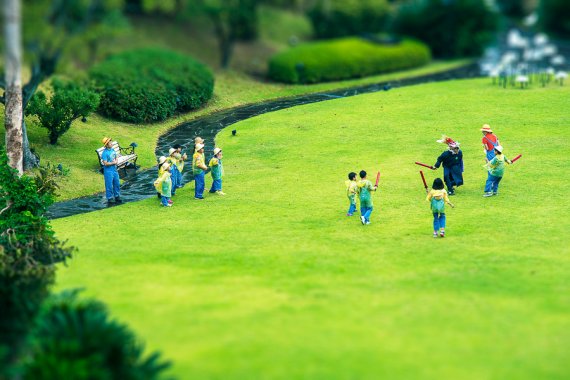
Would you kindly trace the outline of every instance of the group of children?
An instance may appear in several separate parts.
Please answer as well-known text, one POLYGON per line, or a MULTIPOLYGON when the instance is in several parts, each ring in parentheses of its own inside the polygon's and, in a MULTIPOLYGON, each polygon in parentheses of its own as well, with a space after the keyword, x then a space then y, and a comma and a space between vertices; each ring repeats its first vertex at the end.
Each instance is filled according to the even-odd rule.
MULTIPOLYGON (((446 218, 445 213, 445 203, 454 208, 454 204, 450 202, 448 195, 454 195, 454 187, 463 185, 463 165, 462 154, 459 148, 459 143, 446 136, 437 142, 448 144, 448 151, 443 153, 438 159, 436 164, 430 168, 435 169, 443 162, 445 182, 449 188, 445 190, 444 181, 440 178, 435 178, 432 187, 429 191, 426 184, 427 200, 430 204, 430 209, 433 215, 433 238, 445 237, 446 218)), ((503 153, 503 148, 500 144, 497 136, 493 134, 490 126, 486 124, 480 129, 483 134, 482 142, 484 149, 486 163, 484 167, 488 170, 488 176, 486 182, 483 197, 497 196, 499 184, 504 174, 505 166, 513 163, 503 153)), ((349 204, 347 216, 352 216, 357 209, 356 200, 359 196, 361 208, 361 222, 366 225, 370 224, 370 215, 373 209, 371 193, 378 188, 366 179, 366 173, 363 169, 360 173, 360 181, 356 181, 356 173, 350 172, 346 181, 349 204)))
MULTIPOLYGON (((173 204, 172 198, 176 193, 177 189, 183 187, 182 180, 182 173, 187 159, 187 155, 182 153, 182 146, 176 143, 169 151, 169 157, 161 156, 158 161, 158 178, 153 182, 162 206, 170 208, 173 204)), ((194 143, 195 150, 192 157, 192 172, 194 176, 195 184, 195 200, 204 200, 203 194, 205 187, 205 174, 209 168, 213 181, 212 186, 209 192, 221 195, 225 195, 222 189, 223 166, 222 162, 223 154, 221 149, 216 147, 213 152, 213 156, 207 167, 204 151, 204 140, 200 137, 196 137, 194 143)))

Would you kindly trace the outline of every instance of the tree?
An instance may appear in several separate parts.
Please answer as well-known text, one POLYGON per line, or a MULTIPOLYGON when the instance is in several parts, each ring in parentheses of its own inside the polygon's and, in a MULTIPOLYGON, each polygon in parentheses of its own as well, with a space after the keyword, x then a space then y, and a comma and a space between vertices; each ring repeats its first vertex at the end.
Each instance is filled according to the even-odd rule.
MULTIPOLYGON (((116 10, 121 8, 124 0, 24 0, 23 15, 25 28, 24 32, 24 40, 30 57, 31 67, 31 75, 29 80, 22 88, 22 106, 24 110, 42 82, 54 74, 63 52, 76 37, 83 36, 94 27, 106 21, 110 14, 116 15, 116 10)), ((24 169, 39 166, 39 158, 31 151, 27 135, 25 120, 23 120, 22 125, 24 164, 24 169)), ((0 83, 1 88, 5 89, 5 83, 0 83)), ((5 99, 0 98, 1 102, 5 103, 5 99)))
POLYGON ((49 143, 55 145, 59 137, 68 131, 73 121, 80 117, 86 117, 98 108, 100 100, 100 96, 95 92, 87 88, 83 88, 78 84, 73 82, 54 79, 52 82, 53 94, 49 102, 43 91, 38 91, 31 100, 26 110, 26 115, 36 115, 39 119, 41 126, 48 129, 49 143))
POLYGON ((9 160, 10 165, 14 168, 21 174, 23 173, 23 151, 22 147, 23 143, 22 128, 23 113, 21 69, 22 61, 21 14, 21 5, 19 0, 5 0, 3 6, 5 21, 4 27, 5 47, 5 60, 6 64, 5 75, 5 83, 2 87, 6 89, 1 99, 5 106, 5 126, 6 132, 5 136, 6 146, 6 150, 9 160))

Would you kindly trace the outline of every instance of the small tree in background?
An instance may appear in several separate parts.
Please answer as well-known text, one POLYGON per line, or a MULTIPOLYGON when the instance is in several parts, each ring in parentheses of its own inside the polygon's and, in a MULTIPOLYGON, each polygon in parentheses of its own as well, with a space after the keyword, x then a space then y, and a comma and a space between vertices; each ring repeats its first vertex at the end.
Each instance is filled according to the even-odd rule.
POLYGON ((541 26, 545 31, 553 34, 559 37, 566 38, 570 38, 570 1, 566 0, 541 0, 539 10, 539 22, 541 26))
POLYGON ((158 352, 143 358, 144 348, 127 326, 110 319, 105 305, 95 300, 82 300, 78 298, 78 290, 65 292, 52 297, 44 306, 33 335, 34 341, 31 352, 31 360, 24 367, 24 379, 37 380, 66 379, 84 380, 113 379, 129 380, 158 379, 169 363, 162 361, 158 352))
POLYGON ((53 93, 52 98, 48 100, 46 94, 41 90, 37 92, 31 100, 26 110, 26 115, 36 115, 38 118, 42 127, 48 129, 49 142, 54 146, 57 142, 59 137, 68 131, 73 121, 80 117, 86 117, 97 109, 100 101, 100 97, 97 93, 74 82, 57 80, 57 79, 52 80, 53 93))

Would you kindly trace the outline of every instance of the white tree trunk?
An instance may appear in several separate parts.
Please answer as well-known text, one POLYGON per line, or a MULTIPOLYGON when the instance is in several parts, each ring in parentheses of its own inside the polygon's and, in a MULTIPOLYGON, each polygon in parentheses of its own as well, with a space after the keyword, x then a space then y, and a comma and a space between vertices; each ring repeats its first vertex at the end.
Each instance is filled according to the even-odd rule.
POLYGON ((19 171, 20 174, 23 173, 23 145, 22 124, 23 120, 22 97, 22 83, 21 76, 22 54, 21 21, 21 7, 20 0, 3 0, 4 18, 5 58, 5 78, 6 84, 5 95, 5 111, 6 149, 10 165, 19 171))

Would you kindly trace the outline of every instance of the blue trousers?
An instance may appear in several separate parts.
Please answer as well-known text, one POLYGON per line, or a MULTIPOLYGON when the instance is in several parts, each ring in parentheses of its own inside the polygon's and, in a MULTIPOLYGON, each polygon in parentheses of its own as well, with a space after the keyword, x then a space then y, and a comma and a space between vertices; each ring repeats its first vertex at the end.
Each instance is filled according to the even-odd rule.
POLYGON ((434 231, 438 231, 441 229, 445 229, 446 219, 445 213, 433 213, 434 218, 433 223, 433 225, 434 231))
POLYGON ((172 195, 175 195, 176 189, 180 187, 180 182, 179 182, 181 178, 180 173, 176 166, 177 165, 172 165, 171 167, 171 171, 172 191, 172 195))
POLYGON ((373 210, 373 207, 361 207, 361 215, 364 216, 365 219, 368 223, 370 220, 370 216, 373 210))
POLYGON ((194 175, 195 183, 195 197, 198 198, 203 198, 203 194, 205 186, 205 172, 200 173, 202 174, 196 174, 194 175))
POLYGON ((165 196, 162 196, 161 194, 161 204, 164 206, 168 206, 168 202, 170 198, 165 196))
POLYGON ((116 166, 109 166, 104 168, 104 178, 106 194, 106 198, 109 200, 115 197, 120 197, 120 184, 119 175, 116 166))
POLYGON ((491 192, 498 193, 498 188, 499 184, 502 179, 502 177, 500 177, 494 176, 489 173, 488 172, 488 177, 486 181, 485 188, 484 192, 491 192))
POLYGON ((347 213, 348 214, 352 215, 356 210, 356 204, 352 203, 351 202, 347 213))
POLYGON ((222 189, 222 179, 216 179, 214 180, 213 181, 212 186, 210 190, 208 191, 211 193, 213 193, 217 191, 221 191, 222 189))

